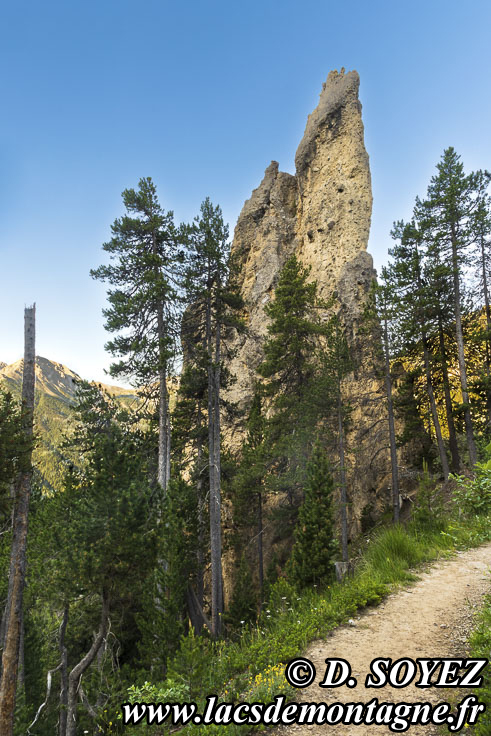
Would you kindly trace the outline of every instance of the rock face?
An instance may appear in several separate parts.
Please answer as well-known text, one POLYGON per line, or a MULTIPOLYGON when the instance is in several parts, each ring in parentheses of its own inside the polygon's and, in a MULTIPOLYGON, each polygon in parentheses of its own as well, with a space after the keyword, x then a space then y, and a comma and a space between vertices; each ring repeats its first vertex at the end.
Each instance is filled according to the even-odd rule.
MULTIPOLYGON (((372 258, 366 251, 369 233, 372 203, 370 171, 358 96, 359 77, 356 71, 346 72, 331 72, 323 86, 318 106, 308 119, 304 135, 295 156, 296 172, 295 176, 280 172, 276 161, 268 165, 261 183, 244 205, 235 230, 232 251, 241 265, 240 286, 245 305, 248 330, 245 336, 237 336, 234 343, 235 355, 229 368, 237 378, 229 397, 247 412, 257 375, 256 368, 263 358, 263 348, 268 322, 263 306, 273 297, 279 274, 285 262, 293 253, 311 269, 311 279, 317 281, 319 297, 327 299, 337 291, 346 328, 357 353, 359 367, 355 376, 346 382, 345 391, 348 399, 353 400, 355 394, 371 395, 371 401, 353 402, 353 418, 350 445, 357 448, 350 456, 351 470, 352 531, 358 530, 363 509, 381 504, 382 486, 387 491, 386 467, 374 468, 369 454, 386 455, 377 451, 382 442, 370 428, 383 424, 382 402, 372 400, 381 396, 381 381, 374 376, 372 347, 358 337, 359 322, 374 274, 372 258)), ((240 425, 225 434, 232 449, 239 447, 243 436, 240 425)))

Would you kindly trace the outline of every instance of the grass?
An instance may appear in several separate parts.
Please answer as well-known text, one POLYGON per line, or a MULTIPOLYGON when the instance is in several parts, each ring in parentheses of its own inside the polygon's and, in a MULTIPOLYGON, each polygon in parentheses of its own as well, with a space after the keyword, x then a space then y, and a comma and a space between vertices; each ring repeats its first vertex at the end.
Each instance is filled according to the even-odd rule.
MULTIPOLYGON (((182 639, 180 651, 170 668, 168 681, 156 687, 161 703, 172 686, 182 688, 202 705, 207 694, 220 694, 221 700, 234 701, 244 699, 265 702, 281 692, 292 695, 281 671, 288 660, 301 654, 312 640, 323 637, 365 607, 377 604, 400 584, 406 584, 417 579, 414 570, 424 563, 452 554, 455 550, 474 546, 491 539, 491 519, 487 516, 475 516, 469 519, 442 518, 382 529, 367 540, 354 574, 341 583, 335 583, 322 590, 315 588, 300 592, 284 579, 280 579, 274 586, 268 603, 256 624, 243 629, 240 637, 234 642, 213 642, 207 638, 190 635, 182 639)), ((247 727, 233 726, 190 726, 185 729, 188 734, 234 736, 247 733, 247 727)), ((134 700, 150 700, 149 693, 136 686, 130 696, 134 700)), ((143 734, 144 730, 126 728, 124 734, 143 734)), ((160 727, 148 730, 152 734, 164 733, 160 727)))
MULTIPOLYGON (((472 634, 470 640, 470 657, 475 658, 490 658, 491 646, 491 595, 486 598, 484 607, 479 615, 477 625, 472 634)), ((491 709, 489 704, 491 703, 491 669, 489 663, 485 669, 483 685, 478 689, 476 689, 474 693, 481 703, 487 704, 486 711, 479 718, 472 731, 475 736, 488 736, 491 732, 491 709)))

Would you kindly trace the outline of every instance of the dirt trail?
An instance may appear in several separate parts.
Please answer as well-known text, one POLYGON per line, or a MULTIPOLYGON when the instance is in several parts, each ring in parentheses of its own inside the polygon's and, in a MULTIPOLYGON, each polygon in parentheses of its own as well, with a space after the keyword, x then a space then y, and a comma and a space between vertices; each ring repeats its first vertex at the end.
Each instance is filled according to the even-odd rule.
MULTIPOLYGON (((404 702, 428 701, 435 703, 446 699, 444 690, 432 688, 421 689, 410 685, 403 689, 386 688, 365 690, 364 683, 372 658, 381 657, 396 659, 403 657, 421 658, 465 656, 465 640, 471 627, 473 609, 481 604, 483 595, 490 590, 491 544, 460 553, 451 559, 438 563, 420 574, 420 581, 389 596, 381 605, 355 618, 352 624, 336 629, 328 639, 313 642, 305 654, 316 666, 317 674, 315 682, 309 687, 298 692, 301 702, 367 702, 376 696, 379 701, 404 702), (358 682, 355 688, 349 689, 345 686, 335 689, 319 688, 318 682, 322 681, 327 656, 347 659, 358 682)), ((278 729, 275 733, 279 736, 292 733, 296 736, 322 736, 326 734, 340 736, 367 736, 391 733, 386 726, 344 725, 290 725, 278 729)), ((441 732, 434 726, 410 726, 408 733, 412 736, 427 736, 441 732)), ((461 690, 459 701, 467 692, 461 690)))

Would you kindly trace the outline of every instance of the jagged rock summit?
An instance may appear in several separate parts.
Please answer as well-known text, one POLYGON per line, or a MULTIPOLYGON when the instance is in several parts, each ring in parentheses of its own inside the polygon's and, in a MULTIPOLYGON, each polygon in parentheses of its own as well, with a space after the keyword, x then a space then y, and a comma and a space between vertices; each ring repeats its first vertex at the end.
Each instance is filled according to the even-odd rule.
MULTIPOLYGON (((295 253, 303 264, 310 267, 310 278, 317 282, 319 296, 327 301, 336 291, 349 342, 356 355, 358 367, 355 373, 345 381, 344 392, 352 407, 348 460, 350 468, 351 529, 359 532, 362 516, 369 510, 383 507, 388 492, 386 423, 382 398, 383 390, 374 365, 374 347, 376 339, 360 335, 359 328, 366 301, 375 273, 371 256, 367 252, 372 204, 371 179, 358 94, 360 80, 357 71, 330 73, 322 89, 318 105, 308 118, 304 135, 296 151, 296 175, 281 172, 275 160, 267 167, 262 182, 245 203, 235 229, 232 252, 240 265, 239 285, 244 302, 248 331, 234 337, 229 368, 236 379, 229 392, 229 398, 247 415, 257 378, 257 367, 264 357, 263 347, 267 334, 268 320, 263 308, 273 297, 280 272, 287 259, 295 253)), ((240 448, 244 434, 243 418, 233 425, 225 423, 225 439, 232 451, 240 448)))
POLYGON ((286 260, 295 252, 304 264, 310 266, 312 280, 317 280, 320 297, 327 299, 337 290, 350 330, 358 318, 374 273, 372 259, 366 251, 369 233, 372 203, 371 182, 368 156, 364 144, 364 132, 358 95, 359 77, 356 71, 346 72, 331 72, 323 86, 318 106, 308 119, 304 135, 295 155, 296 172, 294 176, 279 171, 278 163, 273 161, 266 169, 262 182, 245 203, 235 229, 232 251, 241 265, 240 286, 245 305, 249 331, 245 337, 237 337, 235 347, 237 352, 230 368, 237 378, 231 396, 244 409, 250 402, 257 366, 263 358, 262 346, 266 335, 268 322, 263 307, 272 297, 279 274, 286 260))

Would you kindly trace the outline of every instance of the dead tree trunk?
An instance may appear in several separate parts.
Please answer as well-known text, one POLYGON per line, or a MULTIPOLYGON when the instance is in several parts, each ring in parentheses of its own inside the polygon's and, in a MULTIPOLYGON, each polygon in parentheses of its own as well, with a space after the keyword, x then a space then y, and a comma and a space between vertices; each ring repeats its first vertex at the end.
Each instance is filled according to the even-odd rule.
POLYGON ((24 589, 26 568, 26 555, 28 524, 28 517, 31 489, 34 397, 35 381, 35 305, 25 309, 25 342, 22 393, 22 424, 25 443, 20 459, 20 469, 15 488, 13 519, 13 533, 9 577, 12 581, 7 602, 5 626, 5 637, 0 688, 0 736, 12 736, 18 674, 24 589))
POLYGON ((105 591, 102 595, 102 606, 100 624, 98 632, 91 647, 87 653, 71 671, 68 677, 68 691, 67 708, 66 731, 65 736, 77 736, 77 703, 80 684, 82 676, 94 660, 98 652, 104 641, 107 632, 109 617, 109 598, 105 591))

